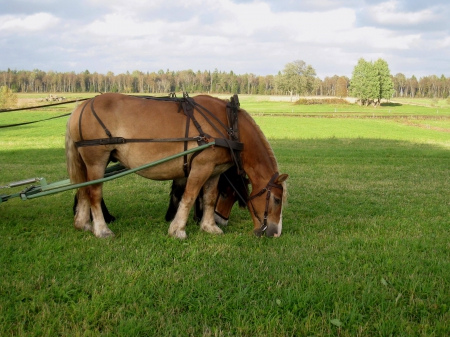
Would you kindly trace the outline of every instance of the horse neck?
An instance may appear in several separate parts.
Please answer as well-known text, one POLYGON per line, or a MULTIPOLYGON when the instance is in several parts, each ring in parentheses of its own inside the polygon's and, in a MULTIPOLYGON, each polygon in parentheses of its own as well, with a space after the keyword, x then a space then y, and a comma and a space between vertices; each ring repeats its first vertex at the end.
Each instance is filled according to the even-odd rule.
POLYGON ((243 167, 248 176, 253 187, 254 188, 260 185, 265 186, 272 177, 274 173, 278 172, 278 166, 272 150, 268 141, 260 129, 247 113, 243 113, 242 116, 240 126, 240 136, 241 140, 244 144, 244 148, 242 152, 242 157, 243 167))

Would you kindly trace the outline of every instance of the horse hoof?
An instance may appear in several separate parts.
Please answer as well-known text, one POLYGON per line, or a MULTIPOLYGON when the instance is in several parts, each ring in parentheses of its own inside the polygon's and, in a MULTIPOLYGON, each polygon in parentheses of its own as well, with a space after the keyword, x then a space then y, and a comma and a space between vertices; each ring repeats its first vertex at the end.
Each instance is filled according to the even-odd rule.
POLYGON ((96 237, 101 238, 106 238, 113 237, 116 235, 110 230, 105 230, 95 234, 96 237))
POLYGON ((223 230, 216 225, 212 225, 214 226, 201 226, 201 230, 202 230, 208 233, 213 234, 223 234, 223 230))
POLYGON ((172 233, 169 233, 169 235, 173 237, 178 239, 183 240, 187 238, 187 236, 186 232, 181 230, 178 230, 172 233))
POLYGON ((75 229, 83 231, 92 231, 92 225, 89 223, 83 224, 79 224, 75 223, 74 225, 75 229))

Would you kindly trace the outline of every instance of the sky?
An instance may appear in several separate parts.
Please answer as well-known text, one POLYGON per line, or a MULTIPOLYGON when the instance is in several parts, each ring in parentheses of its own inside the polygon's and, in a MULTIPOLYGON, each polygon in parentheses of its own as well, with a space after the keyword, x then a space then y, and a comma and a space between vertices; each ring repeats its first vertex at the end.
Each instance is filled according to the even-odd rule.
POLYGON ((350 76, 360 57, 370 62, 381 58, 387 61, 392 74, 402 73, 408 77, 414 75, 418 78, 430 75, 450 77, 450 0, 228 0, 81 0, 77 1, 55 0, 0 0, 0 70, 34 70, 65 72, 79 72, 87 70, 105 74, 110 71, 116 74, 135 71, 154 72, 159 70, 232 71, 237 74, 276 75, 287 63, 302 60, 314 68, 318 77, 341 75, 350 76))

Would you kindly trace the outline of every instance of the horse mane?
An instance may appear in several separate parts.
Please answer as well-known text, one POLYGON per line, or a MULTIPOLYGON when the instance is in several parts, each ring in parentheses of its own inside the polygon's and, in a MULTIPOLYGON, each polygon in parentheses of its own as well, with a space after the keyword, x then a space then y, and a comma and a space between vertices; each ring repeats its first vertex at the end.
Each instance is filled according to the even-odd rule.
MULTIPOLYGON (((278 168, 278 164, 273 150, 268 140, 264 134, 259 126, 246 110, 245 110, 241 108, 240 111, 245 118, 251 123, 262 140, 265 147, 266 148, 270 158, 274 167, 278 168)), ((287 188, 286 181, 285 181, 281 183, 283 189, 282 202, 283 206, 287 206, 287 188)))

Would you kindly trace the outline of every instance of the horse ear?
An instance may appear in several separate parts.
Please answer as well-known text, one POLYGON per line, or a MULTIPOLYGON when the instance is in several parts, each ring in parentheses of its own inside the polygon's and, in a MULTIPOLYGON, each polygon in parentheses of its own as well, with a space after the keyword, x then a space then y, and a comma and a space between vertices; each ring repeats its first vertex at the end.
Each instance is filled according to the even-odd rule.
POLYGON ((288 180, 286 179, 290 176, 287 174, 283 174, 279 175, 275 181, 276 184, 280 184, 286 180, 288 180))

